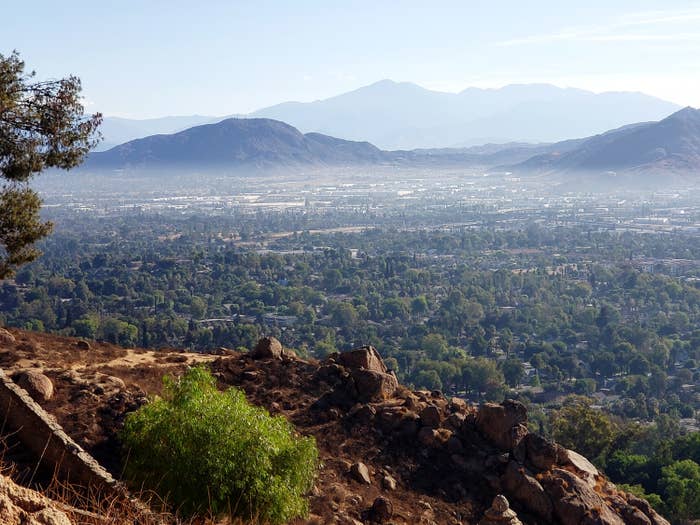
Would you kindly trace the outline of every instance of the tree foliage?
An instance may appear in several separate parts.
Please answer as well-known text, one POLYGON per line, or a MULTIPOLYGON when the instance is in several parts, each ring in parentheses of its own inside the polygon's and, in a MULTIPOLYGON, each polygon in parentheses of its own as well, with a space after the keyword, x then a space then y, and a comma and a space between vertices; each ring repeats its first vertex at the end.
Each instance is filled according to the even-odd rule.
POLYGON ((700 465, 689 459, 685 459, 662 468, 662 476, 660 484, 666 496, 665 503, 670 514, 678 520, 688 520, 697 518, 700 514, 700 465))
POLYGON ((600 464, 604 464, 606 456, 612 445, 618 431, 614 422, 603 412, 591 407, 590 402, 585 398, 572 396, 561 409, 552 414, 551 423, 553 438, 559 443, 578 452, 600 464))
POLYGON ((0 54, 0 176, 4 183, 0 189, 0 279, 11 275, 17 267, 36 258, 40 254, 33 246, 35 242, 49 234, 52 227, 49 222, 42 222, 39 213, 42 203, 36 192, 26 185, 32 176, 48 168, 70 169, 80 164, 85 156, 99 139, 97 129, 101 121, 101 114, 85 117, 81 96, 81 83, 77 77, 71 76, 58 80, 34 81, 35 72, 25 72, 25 65, 16 51, 7 57, 0 54))

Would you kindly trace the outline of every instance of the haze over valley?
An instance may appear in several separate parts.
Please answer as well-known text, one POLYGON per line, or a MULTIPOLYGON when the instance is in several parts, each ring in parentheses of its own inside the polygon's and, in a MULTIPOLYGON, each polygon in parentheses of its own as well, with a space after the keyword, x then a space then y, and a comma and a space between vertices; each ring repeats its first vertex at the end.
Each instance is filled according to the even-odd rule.
POLYGON ((0 427, 0 525, 46 524, 59 525, 687 525, 700 523, 700 68, 700 7, 690 0, 565 2, 332 2, 134 2, 113 6, 82 0, 67 2, 8 3, 0 36, 0 427))

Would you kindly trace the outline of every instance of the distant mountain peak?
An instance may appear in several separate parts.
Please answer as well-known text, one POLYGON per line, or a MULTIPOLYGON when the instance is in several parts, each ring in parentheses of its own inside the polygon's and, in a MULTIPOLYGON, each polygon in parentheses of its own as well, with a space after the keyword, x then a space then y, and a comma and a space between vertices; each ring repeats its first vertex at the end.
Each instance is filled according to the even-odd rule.
POLYGON ((306 132, 314 131, 351 140, 366 140, 384 149, 433 148, 483 144, 484 138, 499 142, 554 142, 575 137, 586 137, 634 122, 659 120, 680 109, 678 105, 646 95, 635 93, 596 93, 574 88, 562 88, 548 84, 515 84, 493 89, 468 88, 458 93, 448 93, 429 90, 413 83, 384 79, 372 84, 326 99, 308 103, 282 104, 256 111, 251 115, 283 120, 306 132))
POLYGON ((668 116, 665 120, 682 120, 686 121, 691 120, 700 122, 700 109, 697 109, 690 106, 687 106, 668 116))

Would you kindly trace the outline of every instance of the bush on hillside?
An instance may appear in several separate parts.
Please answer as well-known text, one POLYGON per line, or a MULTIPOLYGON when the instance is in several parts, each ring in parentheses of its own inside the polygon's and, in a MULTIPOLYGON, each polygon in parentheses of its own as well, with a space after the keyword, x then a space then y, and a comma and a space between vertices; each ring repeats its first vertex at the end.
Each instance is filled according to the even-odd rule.
POLYGON ((163 395, 127 417, 122 435, 127 455, 126 475, 129 480, 156 492, 187 515, 210 510, 216 515, 229 514, 270 523, 281 523, 308 513, 308 503, 303 495, 311 489, 318 461, 318 453, 314 438, 298 436, 289 422, 281 416, 271 417, 265 409, 249 405, 242 392, 234 388, 221 392, 217 390, 214 379, 206 369, 197 366, 178 379, 165 378, 163 395))

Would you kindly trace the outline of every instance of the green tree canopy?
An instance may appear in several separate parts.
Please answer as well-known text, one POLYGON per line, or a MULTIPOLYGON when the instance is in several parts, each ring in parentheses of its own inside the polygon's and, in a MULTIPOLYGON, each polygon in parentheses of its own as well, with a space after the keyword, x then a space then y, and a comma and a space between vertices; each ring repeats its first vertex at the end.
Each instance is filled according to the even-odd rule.
POLYGON ((35 72, 25 72, 25 65, 16 51, 6 57, 0 54, 0 177, 3 183, 0 189, 0 279, 12 275, 16 268, 35 259, 40 254, 32 245, 50 233, 52 224, 42 221, 39 215, 41 201, 36 192, 26 185, 31 177, 48 168, 70 169, 80 164, 86 155, 99 139, 97 129, 101 121, 101 114, 85 116, 80 94, 82 85, 77 77, 71 76, 58 80, 34 81, 35 72))
POLYGON ((604 464, 607 453, 612 445, 618 431, 617 427, 605 413, 592 407, 588 399, 576 396, 572 396, 567 400, 562 408, 552 414, 551 421, 552 435, 555 440, 561 444, 576 451, 600 464, 604 464))

